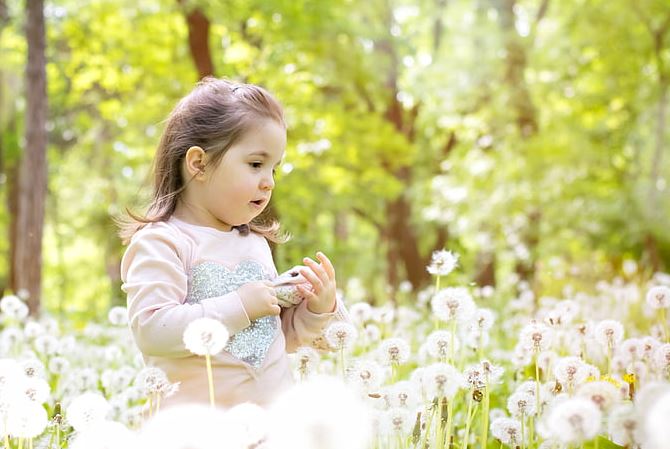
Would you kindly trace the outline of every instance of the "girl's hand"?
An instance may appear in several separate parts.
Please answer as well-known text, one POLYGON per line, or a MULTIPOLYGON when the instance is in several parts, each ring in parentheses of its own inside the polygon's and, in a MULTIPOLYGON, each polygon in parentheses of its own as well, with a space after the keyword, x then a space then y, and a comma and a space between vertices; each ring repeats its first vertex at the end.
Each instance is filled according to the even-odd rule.
POLYGON ((274 288, 270 281, 257 281, 247 283, 238 288, 237 292, 240 297, 250 322, 261 317, 271 315, 279 315, 281 310, 278 302, 274 288))
POLYGON ((297 288, 307 301, 307 308, 314 313, 325 313, 334 312, 336 305, 336 288, 335 271, 333 266, 329 259, 321 252, 317 252, 317 258, 321 263, 319 264, 307 257, 302 260, 306 266, 300 269, 300 273, 308 280, 312 287, 313 292, 299 284, 297 288))

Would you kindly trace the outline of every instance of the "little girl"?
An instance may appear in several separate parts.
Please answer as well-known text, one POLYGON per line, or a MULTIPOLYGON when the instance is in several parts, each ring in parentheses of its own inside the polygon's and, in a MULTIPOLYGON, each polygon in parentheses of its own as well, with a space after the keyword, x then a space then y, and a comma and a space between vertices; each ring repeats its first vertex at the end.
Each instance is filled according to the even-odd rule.
POLYGON ((220 320, 232 335, 224 351, 212 358, 217 406, 231 406, 245 401, 264 405, 293 382, 287 354, 303 344, 323 348, 322 330, 333 320, 346 320, 347 314, 341 301, 336 300, 335 268, 324 254, 317 253, 318 262, 306 257, 291 273, 305 282, 296 287, 303 301, 291 308, 280 308, 272 280, 278 277, 267 240, 281 242, 277 223, 265 224, 257 219, 268 204, 275 184, 274 174, 284 155, 286 143, 286 127, 281 106, 271 94, 257 86, 216 79, 206 79, 176 105, 169 117, 156 153, 153 197, 145 217, 132 214, 120 233, 129 244, 121 264, 123 289, 127 294, 130 328, 147 364, 163 368, 171 382, 180 382, 179 393, 168 399, 167 404, 209 401, 204 358, 192 355, 183 345, 182 334, 190 322, 202 316, 220 320))

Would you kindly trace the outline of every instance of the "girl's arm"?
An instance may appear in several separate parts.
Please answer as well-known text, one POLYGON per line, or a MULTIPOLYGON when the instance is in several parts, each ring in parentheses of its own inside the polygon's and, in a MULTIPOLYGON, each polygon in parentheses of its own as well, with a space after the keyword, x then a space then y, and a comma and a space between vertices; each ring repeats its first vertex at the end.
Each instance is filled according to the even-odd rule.
POLYGON ((193 304, 184 303, 187 293, 187 275, 184 269, 183 257, 184 249, 178 246, 184 240, 167 229, 151 227, 138 232, 127 249, 121 264, 122 288, 127 294, 129 323, 136 342, 143 354, 149 356, 176 357, 184 357, 192 355, 184 346, 182 338, 184 330, 189 323, 197 318, 206 317, 220 320, 232 335, 249 326, 250 322, 237 291, 218 297, 208 298, 193 304))
POLYGON ((323 331, 332 321, 341 321, 352 322, 342 300, 337 298, 335 308, 332 312, 316 314, 310 311, 307 307, 307 301, 303 301, 297 306, 282 310, 281 316, 282 326, 286 340, 286 348, 287 352, 294 352, 299 346, 311 346, 321 350, 326 350, 328 347, 323 337, 323 331))

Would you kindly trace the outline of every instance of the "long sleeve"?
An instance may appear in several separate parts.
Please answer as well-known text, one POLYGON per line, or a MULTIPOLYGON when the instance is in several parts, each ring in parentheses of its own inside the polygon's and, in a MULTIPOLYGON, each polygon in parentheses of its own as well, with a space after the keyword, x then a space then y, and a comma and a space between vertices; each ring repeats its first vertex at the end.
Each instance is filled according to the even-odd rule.
POLYGON ((250 322, 240 297, 235 291, 222 296, 204 299, 198 303, 190 304, 185 302, 188 286, 188 276, 184 269, 183 256, 183 248, 179 248, 180 236, 175 235, 165 228, 145 228, 136 234, 127 249, 121 264, 121 276, 124 283, 122 287, 127 294, 129 321, 132 333, 139 348, 146 356, 175 357, 184 357, 192 355, 185 347, 182 340, 183 333, 188 324, 197 318, 206 317, 220 320, 232 335, 249 326, 250 322))
POLYGON ((327 350, 328 347, 323 338, 323 330, 333 321, 342 321, 351 322, 349 315, 342 301, 338 298, 336 302, 336 306, 334 312, 318 314, 311 312, 307 307, 307 302, 303 301, 297 306, 282 310, 281 316, 282 322, 282 328, 284 332, 286 340, 286 348, 287 352, 294 352, 299 346, 312 346, 321 350, 327 350))

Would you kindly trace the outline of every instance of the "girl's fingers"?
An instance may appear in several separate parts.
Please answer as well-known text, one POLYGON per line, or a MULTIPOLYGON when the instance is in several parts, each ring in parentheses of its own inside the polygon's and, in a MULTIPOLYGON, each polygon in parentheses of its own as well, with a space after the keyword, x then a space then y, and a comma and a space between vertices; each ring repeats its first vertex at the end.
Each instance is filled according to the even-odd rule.
POLYGON ((306 257, 304 260, 305 264, 317 275, 323 284, 329 282, 329 277, 323 267, 311 259, 306 257))
POLYGON ((301 269, 300 273, 311 283, 316 293, 320 292, 323 287, 323 285, 320 279, 314 273, 311 269, 301 269))
POLYGON ((323 252, 319 251, 316 255, 325 271, 330 279, 335 279, 335 271, 334 267, 331 262, 328 258, 323 252))
POLYGON ((297 287, 298 291, 304 295, 305 299, 309 300, 316 299, 317 297, 313 291, 304 287, 305 286, 299 285, 297 287))

